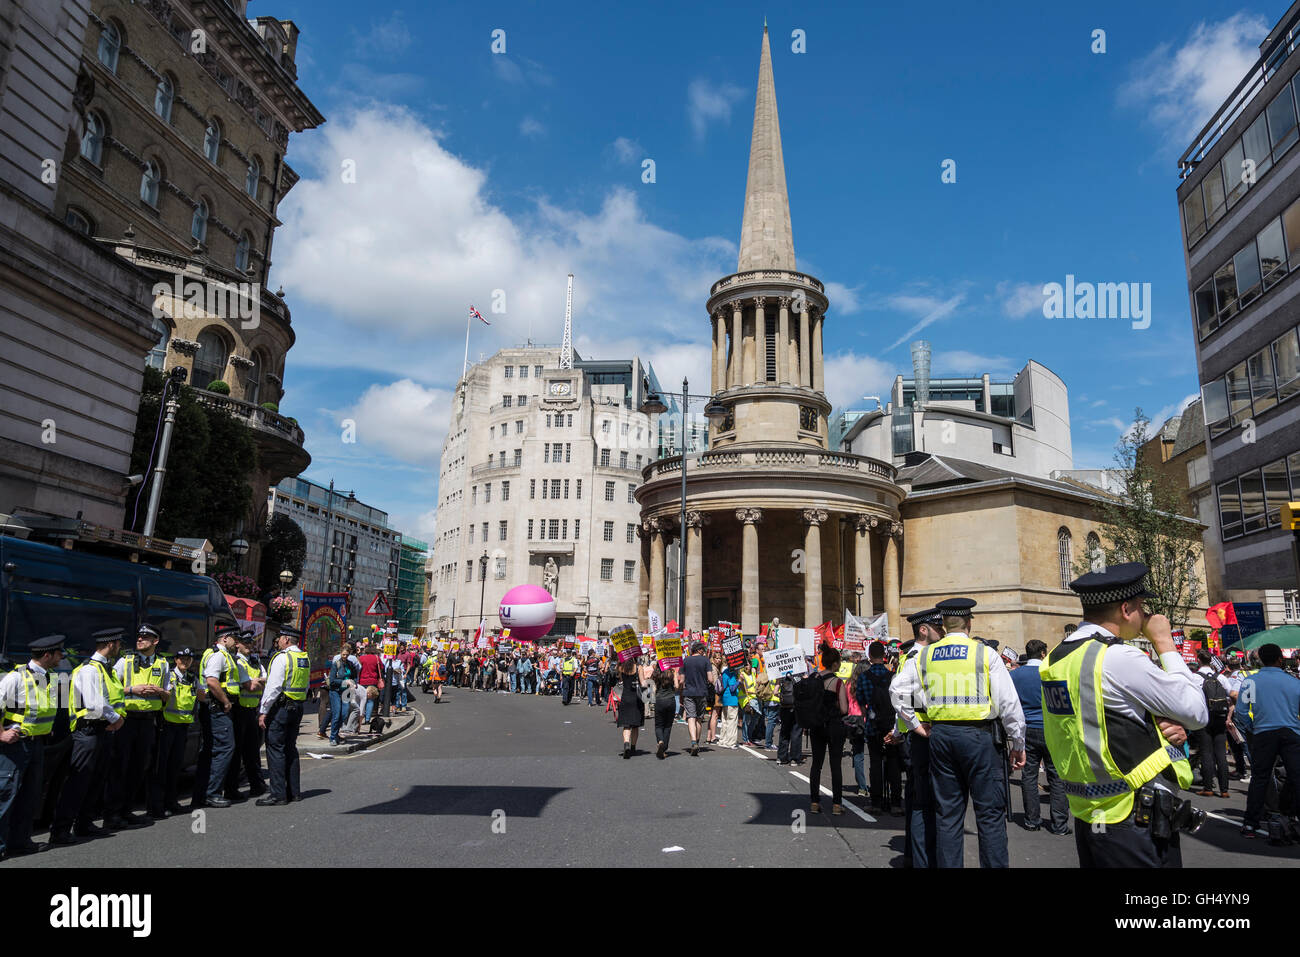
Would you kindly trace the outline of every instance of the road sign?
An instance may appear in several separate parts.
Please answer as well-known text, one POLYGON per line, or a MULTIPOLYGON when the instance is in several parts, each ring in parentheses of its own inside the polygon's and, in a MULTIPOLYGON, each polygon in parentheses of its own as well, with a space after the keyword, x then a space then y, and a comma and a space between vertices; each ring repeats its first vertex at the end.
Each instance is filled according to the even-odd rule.
POLYGON ((379 590, 364 614, 369 615, 389 617, 394 613, 383 591, 379 590))

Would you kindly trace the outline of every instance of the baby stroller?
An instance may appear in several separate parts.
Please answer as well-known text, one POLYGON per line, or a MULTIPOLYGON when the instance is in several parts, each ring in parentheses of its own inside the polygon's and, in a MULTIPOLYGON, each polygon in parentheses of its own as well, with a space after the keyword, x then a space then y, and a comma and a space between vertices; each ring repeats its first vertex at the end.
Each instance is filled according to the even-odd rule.
POLYGON ((554 696, 561 694, 561 682, 559 676, 553 671, 549 671, 546 676, 542 694, 554 696))

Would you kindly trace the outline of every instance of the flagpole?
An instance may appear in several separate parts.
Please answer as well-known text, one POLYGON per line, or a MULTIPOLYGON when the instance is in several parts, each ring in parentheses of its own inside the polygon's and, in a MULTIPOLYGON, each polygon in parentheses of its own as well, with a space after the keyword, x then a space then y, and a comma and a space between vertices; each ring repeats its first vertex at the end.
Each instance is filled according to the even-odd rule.
POLYGON ((471 313, 467 310, 467 325, 465 343, 465 348, 462 375, 463 379, 465 375, 468 367, 468 349, 470 329, 471 319, 472 318, 471 313))

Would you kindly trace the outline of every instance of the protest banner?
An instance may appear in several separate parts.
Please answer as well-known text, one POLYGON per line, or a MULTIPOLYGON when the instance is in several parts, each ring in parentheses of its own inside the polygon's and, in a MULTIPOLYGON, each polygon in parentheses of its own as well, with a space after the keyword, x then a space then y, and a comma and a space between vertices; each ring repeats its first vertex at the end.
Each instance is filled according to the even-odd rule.
POLYGON ((582 640, 579 645, 579 651, 581 656, 585 657, 596 648, 596 643, 592 640, 582 640))
POLYGON ((665 634, 655 639, 655 653, 663 670, 682 667, 682 643, 680 635, 673 635, 665 634))
POLYGON ((747 657, 743 635, 733 634, 722 638, 721 649, 728 667, 741 667, 745 662, 747 657))
POLYGON ((393 639, 385 640, 382 645, 382 654, 386 656, 395 656, 398 652, 398 642, 395 638, 393 639))
POLYGON ((617 653, 620 664, 626 661, 635 659, 641 652, 640 640, 634 628, 628 623, 611 630, 608 637, 617 653))
POLYGON ((771 678, 780 678, 807 673, 807 665, 801 649, 797 646, 782 647, 763 652, 763 659, 766 670, 771 678))
POLYGON ((662 629, 662 623, 659 614, 653 610, 648 610, 648 629, 651 634, 658 632, 662 629))

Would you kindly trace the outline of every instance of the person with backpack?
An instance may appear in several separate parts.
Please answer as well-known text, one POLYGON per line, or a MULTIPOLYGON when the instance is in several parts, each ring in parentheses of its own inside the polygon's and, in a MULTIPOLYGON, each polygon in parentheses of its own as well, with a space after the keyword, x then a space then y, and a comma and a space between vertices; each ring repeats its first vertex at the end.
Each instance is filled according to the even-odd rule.
POLYGON ((873 810, 901 815, 903 802, 901 756, 897 745, 885 745, 885 739, 895 727, 896 715, 889 689, 894 676, 885 665, 885 647, 881 641, 872 641, 868 648, 868 667, 858 672, 853 695, 863 717, 865 742, 870 756, 870 793, 873 810))
POLYGON ((1229 680, 1216 671, 1212 654, 1207 649, 1199 649, 1197 653, 1198 666, 1196 674, 1200 677, 1209 715, 1208 725, 1196 732, 1201 766, 1201 786, 1198 795, 1204 797, 1215 796, 1212 786, 1216 770, 1219 787, 1219 798, 1230 797, 1227 752, 1227 722, 1233 699, 1236 695, 1229 680))
POLYGON ((778 766, 802 765, 802 732, 795 709, 794 689, 798 679, 792 676, 785 676, 778 681, 779 707, 779 731, 777 752, 778 766))
POLYGON ((797 682, 794 688, 795 711, 800 725, 810 733, 812 760, 809 773, 810 812, 820 813, 820 781, 823 764, 829 755, 832 790, 832 815, 843 815, 841 759, 847 731, 843 718, 849 711, 847 684, 835 674, 840 666, 840 653, 832 647, 824 646, 821 652, 821 666, 819 670, 797 682))

